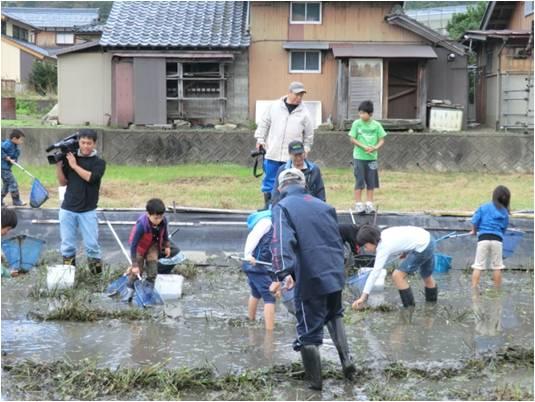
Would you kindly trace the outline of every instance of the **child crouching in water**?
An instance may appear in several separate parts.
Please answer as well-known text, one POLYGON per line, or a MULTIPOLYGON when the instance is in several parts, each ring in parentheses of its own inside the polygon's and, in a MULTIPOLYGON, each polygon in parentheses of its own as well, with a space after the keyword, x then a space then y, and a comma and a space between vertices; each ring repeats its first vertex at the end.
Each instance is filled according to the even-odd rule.
POLYGON ((146 213, 139 217, 130 234, 129 240, 131 253, 132 265, 127 271, 128 277, 127 290, 129 291, 123 300, 131 302, 134 292, 134 283, 144 271, 146 274, 146 279, 150 282, 154 282, 158 271, 158 258, 161 250, 164 250, 165 257, 169 257, 171 252, 168 234, 167 221, 164 216, 165 210, 165 206, 162 200, 155 198, 149 200, 146 205, 146 213))
POLYGON ((271 210, 265 210, 248 215, 247 224, 249 232, 244 249, 244 258, 250 262, 244 262, 242 266, 243 271, 247 274, 248 282, 251 292, 248 303, 248 316, 249 320, 255 320, 258 301, 262 298, 264 302, 264 317, 266 330, 271 331, 274 329, 275 321, 275 296, 270 292, 269 288, 272 282, 272 279, 265 265, 257 264, 257 261, 271 263, 272 257, 270 246, 273 231, 271 217, 271 210))
POLYGON ((481 273, 489 263, 493 273, 493 281, 496 288, 500 288, 502 279, 501 271, 504 267, 502 254, 503 250, 503 237, 509 224, 510 202, 511 194, 507 187, 500 185, 494 189, 491 202, 487 202, 478 208, 472 218, 472 229, 470 233, 478 236, 478 240, 476 252, 475 261, 473 265, 472 284, 473 289, 479 286, 481 273))

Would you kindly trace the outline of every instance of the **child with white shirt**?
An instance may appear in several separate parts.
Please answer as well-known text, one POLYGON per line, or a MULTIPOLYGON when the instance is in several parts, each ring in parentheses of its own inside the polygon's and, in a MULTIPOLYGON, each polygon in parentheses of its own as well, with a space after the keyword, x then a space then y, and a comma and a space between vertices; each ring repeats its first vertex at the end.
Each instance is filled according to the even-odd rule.
POLYGON ((392 277, 394 284, 398 290, 404 307, 415 306, 414 297, 406 276, 419 270, 425 286, 425 297, 427 302, 436 302, 438 293, 437 286, 432 276, 434 265, 434 242, 429 232, 424 229, 413 226, 403 226, 386 228, 381 232, 378 227, 371 225, 362 225, 357 235, 357 243, 367 251, 376 254, 374 266, 367 280, 361 297, 354 302, 352 306, 355 310, 363 307, 378 276, 389 258, 396 255, 405 258, 398 268, 393 271, 392 277))
POLYGON ((267 270, 265 265, 255 263, 259 261, 271 263, 272 256, 270 247, 273 233, 271 217, 271 210, 265 210, 248 215, 247 223, 249 233, 247 237, 244 249, 244 257, 249 262, 244 262, 242 266, 243 271, 247 274, 248 282, 251 292, 248 303, 248 318, 255 321, 258 302, 262 297, 264 304, 264 317, 266 330, 271 331, 274 329, 275 319, 275 305, 276 299, 274 295, 270 292, 269 287, 273 281, 270 274, 267 270))

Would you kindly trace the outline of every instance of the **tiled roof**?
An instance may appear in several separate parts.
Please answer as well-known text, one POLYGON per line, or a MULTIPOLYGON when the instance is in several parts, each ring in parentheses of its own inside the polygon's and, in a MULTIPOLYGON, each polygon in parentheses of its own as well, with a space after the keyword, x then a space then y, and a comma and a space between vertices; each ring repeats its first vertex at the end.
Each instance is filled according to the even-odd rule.
POLYGON ((81 26, 75 26, 74 29, 75 32, 86 33, 102 33, 105 25, 104 24, 92 23, 94 24, 90 24, 81 26))
POLYGON ((99 19, 99 8, 48 8, 26 7, 3 7, 2 14, 7 16, 29 24, 39 28, 68 28, 81 25, 85 25, 93 23, 99 19))
POLYGON ((180 47, 217 47, 230 48, 247 47, 250 43, 250 37, 247 31, 247 17, 248 9, 247 2, 234 1, 115 1, 102 35, 101 44, 105 46, 180 47))

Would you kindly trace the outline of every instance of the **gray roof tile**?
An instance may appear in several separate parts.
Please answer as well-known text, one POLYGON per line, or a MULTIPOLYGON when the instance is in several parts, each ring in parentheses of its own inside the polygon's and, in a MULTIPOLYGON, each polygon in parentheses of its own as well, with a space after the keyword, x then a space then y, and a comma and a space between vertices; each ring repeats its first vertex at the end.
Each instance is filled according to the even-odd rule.
POLYGON ((102 35, 101 44, 105 46, 124 46, 167 47, 219 47, 230 48, 247 47, 250 43, 250 36, 247 31, 247 2, 235 1, 115 1, 102 35))
POLYGON ((39 28, 68 28, 80 25, 86 25, 91 24, 97 21, 99 17, 99 8, 49 8, 27 7, 2 7, 2 14, 15 19, 21 21, 39 28))

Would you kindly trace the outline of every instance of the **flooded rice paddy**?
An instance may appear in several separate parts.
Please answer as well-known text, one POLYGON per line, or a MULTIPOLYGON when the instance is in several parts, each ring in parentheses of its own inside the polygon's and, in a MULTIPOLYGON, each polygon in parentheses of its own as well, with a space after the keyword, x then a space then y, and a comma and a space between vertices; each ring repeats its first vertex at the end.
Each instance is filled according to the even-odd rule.
POLYGON ((436 277, 439 288, 439 302, 435 305, 425 304, 421 282, 414 276, 412 283, 417 304, 413 311, 399 308, 399 297, 388 278, 384 293, 373 296, 371 309, 355 312, 350 310, 351 294, 346 290, 346 329, 351 350, 358 367, 358 375, 353 383, 342 378, 337 352, 327 332, 321 350, 325 380, 323 392, 309 391, 304 385, 300 355, 291 349, 295 334, 295 320, 281 304, 277 304, 277 326, 272 334, 265 334, 262 321, 248 322, 246 308, 249 292, 245 275, 236 267, 190 267, 190 279, 186 279, 183 298, 179 301, 144 311, 109 298, 103 292, 110 277, 97 282, 82 274, 76 288, 64 294, 48 295, 44 291, 44 268, 39 268, 24 277, 2 280, 1 298, 2 400, 91 399, 132 399, 143 400, 176 399, 209 400, 213 399, 332 400, 422 400, 465 399, 472 400, 533 400, 533 271, 504 271, 503 291, 493 291, 490 275, 483 279, 481 293, 471 293, 469 272, 457 270, 436 277))

